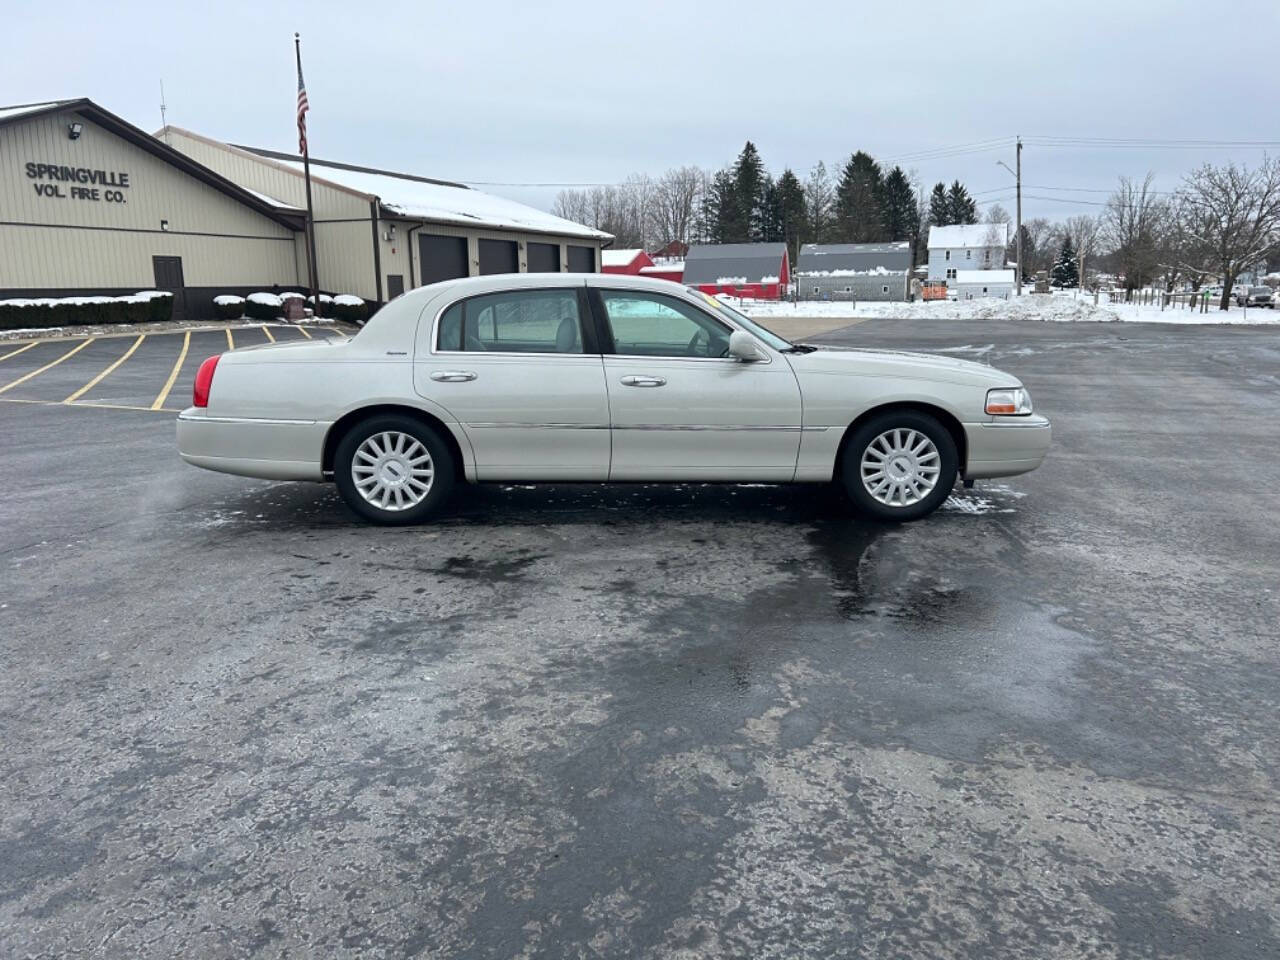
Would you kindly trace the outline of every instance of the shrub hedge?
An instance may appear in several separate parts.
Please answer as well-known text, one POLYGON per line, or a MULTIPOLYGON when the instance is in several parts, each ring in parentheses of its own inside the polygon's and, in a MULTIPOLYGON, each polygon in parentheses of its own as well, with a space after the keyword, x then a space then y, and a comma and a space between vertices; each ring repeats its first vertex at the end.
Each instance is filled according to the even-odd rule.
POLYGON ((244 315, 251 319, 263 321, 268 321, 280 318, 282 314, 282 302, 279 296, 268 293, 255 293, 249 295, 245 304, 244 315))
POLYGON ((368 305, 364 300, 356 296, 344 294, 333 298, 333 316, 338 320, 355 324, 362 324, 368 316, 368 305))
POLYGON ((0 301, 0 329, 15 329, 165 322, 172 318, 172 293, 148 291, 125 297, 86 297, 29 299, 0 301))
POLYGON ((245 300, 241 297, 230 295, 223 295, 214 298, 213 304, 215 316, 221 320, 233 320, 241 318, 245 311, 245 300))

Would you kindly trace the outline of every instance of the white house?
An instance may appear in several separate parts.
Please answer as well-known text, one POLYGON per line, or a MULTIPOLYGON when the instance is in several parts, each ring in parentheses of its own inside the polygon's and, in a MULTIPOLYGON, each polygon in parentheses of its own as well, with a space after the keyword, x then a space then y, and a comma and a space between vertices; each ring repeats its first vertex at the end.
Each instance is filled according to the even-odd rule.
POLYGON ((956 279, 959 271, 975 271, 998 270, 1005 266, 1005 252, 1009 239, 1009 225, 1000 223, 983 224, 935 226, 930 228, 928 243, 928 280, 947 281, 950 287, 956 279))
POLYGON ((1015 271, 1011 269, 983 270, 961 270, 955 271, 955 277, 947 281, 949 290, 955 290, 957 299, 964 300, 986 297, 1006 299, 1011 295, 1015 284, 1015 271))

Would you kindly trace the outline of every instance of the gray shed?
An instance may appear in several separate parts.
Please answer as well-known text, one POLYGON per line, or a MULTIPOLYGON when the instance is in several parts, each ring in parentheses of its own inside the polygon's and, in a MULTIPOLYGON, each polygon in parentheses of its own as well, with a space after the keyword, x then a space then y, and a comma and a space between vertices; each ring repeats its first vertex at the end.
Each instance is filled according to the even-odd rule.
POLYGON ((807 244, 802 246, 796 272, 800 298, 816 300, 867 301, 901 301, 906 299, 912 258, 909 241, 857 244, 807 244))
POLYGON ((691 245, 686 256, 683 282, 692 286, 722 288, 728 292, 741 292, 745 295, 769 298, 776 298, 788 279, 789 268, 786 245, 782 242, 771 243, 691 245))

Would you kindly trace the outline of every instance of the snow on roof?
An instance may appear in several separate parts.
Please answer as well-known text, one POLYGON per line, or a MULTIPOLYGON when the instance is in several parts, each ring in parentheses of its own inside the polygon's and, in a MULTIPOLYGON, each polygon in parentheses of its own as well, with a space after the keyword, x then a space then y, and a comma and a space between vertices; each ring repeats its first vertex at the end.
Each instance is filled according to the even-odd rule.
POLYGON ((956 270, 955 284, 1000 284, 1004 283, 1013 284, 1015 279, 1015 271, 1011 270, 956 270))
POLYGON ((797 266, 797 274, 807 276, 847 276, 889 271, 904 272, 910 268, 910 242, 891 242, 887 243, 853 244, 806 244, 802 246, 797 266))
MULTIPOLYGON (((356 170, 311 159, 312 177, 379 199, 383 207, 391 213, 409 218, 501 229, 526 230, 595 239, 610 239, 611 235, 510 200, 459 185, 441 183, 386 171, 356 170)), ((283 159, 263 150, 272 161, 301 173, 304 169, 302 160, 283 159)))
POLYGON ((40 103, 0 107, 0 120, 12 119, 29 113, 33 113, 59 106, 70 101, 51 101, 40 103))
POLYGON ((992 223, 986 224, 951 225, 947 226, 931 226, 928 243, 929 248, 975 248, 993 246, 1005 246, 1008 242, 1008 224, 992 223))
POLYGON ((622 267, 630 265, 635 259, 644 253, 644 249, 636 248, 630 249, 608 249, 602 250, 602 266, 609 267, 622 267))
POLYGON ((684 272, 685 264, 683 260, 677 261, 666 260, 649 266, 644 266, 639 269, 642 274, 653 273, 684 272))
POLYGON ((263 202, 284 210, 288 210, 292 211, 301 209, 290 204, 241 185, 241 189, 257 198, 263 202))

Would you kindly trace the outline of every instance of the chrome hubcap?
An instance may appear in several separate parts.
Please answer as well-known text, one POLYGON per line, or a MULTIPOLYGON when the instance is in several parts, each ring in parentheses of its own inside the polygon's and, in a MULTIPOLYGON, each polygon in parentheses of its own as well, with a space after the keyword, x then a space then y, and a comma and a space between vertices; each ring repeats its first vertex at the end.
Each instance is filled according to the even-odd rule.
POLYGON ((434 466, 431 456, 423 444, 411 435, 396 431, 387 431, 370 436, 356 449, 351 466, 352 476, 356 489, 364 500, 382 510, 401 511, 420 504, 432 488, 434 473, 434 466))
POLYGON ((927 497, 936 487, 940 473, 940 456, 934 443, 924 433, 908 428, 899 428, 886 431, 875 438, 864 451, 861 462, 861 476, 864 487, 875 500, 887 506, 896 507, 910 506, 927 497))

